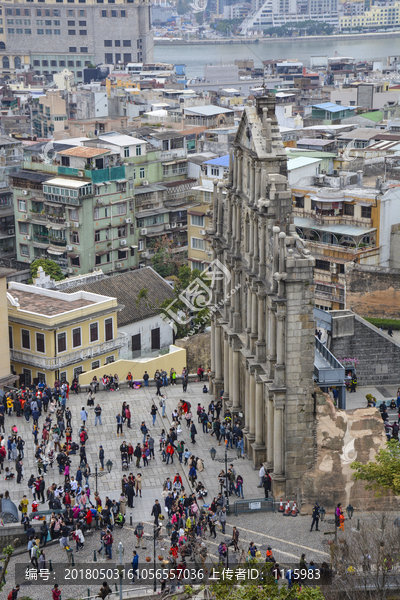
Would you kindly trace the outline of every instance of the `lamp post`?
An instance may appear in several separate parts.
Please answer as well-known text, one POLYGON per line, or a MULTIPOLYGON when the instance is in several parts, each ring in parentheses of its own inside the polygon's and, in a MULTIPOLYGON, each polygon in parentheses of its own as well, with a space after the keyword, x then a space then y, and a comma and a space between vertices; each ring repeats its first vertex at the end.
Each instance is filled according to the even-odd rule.
MULTIPOLYGON (((157 527, 154 523, 153 536, 153 563, 154 573, 156 573, 156 541, 157 527)), ((144 528, 142 523, 138 523, 136 527, 137 532, 140 538, 142 534, 144 529, 144 528)), ((153 589, 155 593, 157 590, 157 585, 156 578, 154 575, 154 584, 153 589)), ((169 523, 169 524, 172 530, 172 524, 169 523)))
MULTIPOLYGON (((99 474, 98 471, 98 467, 96 462, 95 465, 95 489, 96 495, 98 492, 98 477, 100 477, 104 475, 105 473, 103 472, 99 474)), ((110 474, 112 470, 113 464, 113 462, 109 459, 106 464, 106 466, 108 474, 110 474)))
MULTIPOLYGON (((153 538, 153 562, 154 574, 156 573, 156 537, 157 527, 154 523, 153 538)), ((154 576, 154 584, 153 588, 155 594, 157 590, 157 588, 156 577, 154 576)))
POLYGON ((119 542, 118 548, 119 560, 119 577, 120 581, 119 592, 119 599, 122 600, 122 592, 123 572, 123 562, 122 557, 124 552, 123 549, 122 542, 119 542))
POLYGON ((354 507, 349 503, 348 507, 346 509, 348 516, 349 519, 353 519, 352 518, 354 511, 354 507))

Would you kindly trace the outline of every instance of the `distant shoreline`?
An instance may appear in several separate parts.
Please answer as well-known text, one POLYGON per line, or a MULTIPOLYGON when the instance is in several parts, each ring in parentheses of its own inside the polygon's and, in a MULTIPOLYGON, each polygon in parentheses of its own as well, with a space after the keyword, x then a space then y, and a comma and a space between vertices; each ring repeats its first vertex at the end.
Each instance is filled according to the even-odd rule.
POLYGON ((171 40, 171 38, 164 38, 154 37, 154 45, 160 46, 171 45, 218 45, 223 44, 227 45, 232 44, 264 44, 275 43, 278 41, 288 41, 300 43, 305 42, 332 39, 340 40, 367 39, 372 39, 389 37, 392 38, 400 37, 400 31, 393 32, 377 32, 371 33, 349 34, 322 35, 316 36, 286 37, 271 38, 245 37, 240 37, 222 38, 217 40, 213 39, 185 40, 171 40))

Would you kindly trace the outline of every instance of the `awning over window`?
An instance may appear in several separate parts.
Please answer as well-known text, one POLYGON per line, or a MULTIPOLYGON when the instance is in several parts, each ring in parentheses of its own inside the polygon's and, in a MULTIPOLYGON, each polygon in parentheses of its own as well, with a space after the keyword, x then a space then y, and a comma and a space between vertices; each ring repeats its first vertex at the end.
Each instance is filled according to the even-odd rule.
POLYGON ((47 251, 48 253, 54 255, 61 256, 65 253, 62 251, 51 248, 48 248, 47 251))

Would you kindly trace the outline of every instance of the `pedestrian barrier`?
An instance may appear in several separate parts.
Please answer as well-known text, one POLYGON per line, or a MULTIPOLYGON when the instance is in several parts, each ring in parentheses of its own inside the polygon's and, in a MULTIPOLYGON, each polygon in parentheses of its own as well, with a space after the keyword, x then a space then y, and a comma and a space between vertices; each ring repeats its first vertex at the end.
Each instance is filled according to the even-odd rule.
POLYGON ((239 514, 255 512, 275 512, 276 510, 275 501, 273 497, 268 498, 260 498, 250 499, 235 501, 234 506, 234 513, 237 517, 239 514))

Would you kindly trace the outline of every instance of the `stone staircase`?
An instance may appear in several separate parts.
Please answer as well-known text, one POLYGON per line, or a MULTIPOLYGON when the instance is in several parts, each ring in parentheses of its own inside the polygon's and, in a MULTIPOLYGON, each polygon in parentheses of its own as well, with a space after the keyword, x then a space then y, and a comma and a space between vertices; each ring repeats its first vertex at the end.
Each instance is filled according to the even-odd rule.
POLYGON ((380 386, 400 384, 400 345, 386 333, 380 330, 358 315, 353 313, 345 316, 350 318, 347 323, 347 331, 343 331, 336 337, 334 332, 330 348, 331 351, 339 361, 344 358, 357 359, 356 372, 359 385, 367 385, 380 386))

